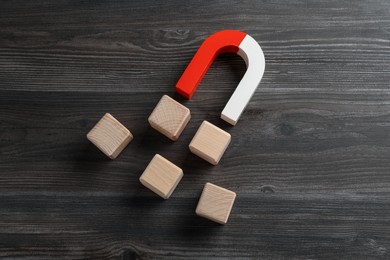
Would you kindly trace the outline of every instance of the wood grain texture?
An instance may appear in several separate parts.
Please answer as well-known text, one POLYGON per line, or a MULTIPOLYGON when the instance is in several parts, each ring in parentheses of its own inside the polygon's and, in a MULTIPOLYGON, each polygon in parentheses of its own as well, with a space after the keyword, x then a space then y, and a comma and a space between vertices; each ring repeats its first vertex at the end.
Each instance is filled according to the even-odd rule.
POLYGON ((166 136, 173 141, 177 140, 184 129, 187 125, 191 117, 189 109, 184 106, 168 96, 164 95, 160 100, 150 116, 149 116, 148 120, 151 126, 158 131, 166 136))
POLYGON ((228 220, 231 211, 236 197, 236 193, 226 189, 210 183, 206 183, 204 187, 196 209, 196 214, 216 222, 220 224, 226 224, 228 220))
POLYGON ((91 130, 87 133, 87 138, 105 154, 111 159, 115 159, 123 150, 129 143, 133 138, 131 132, 110 114, 106 113, 91 130))
POLYGON ((214 165, 217 165, 227 148, 230 143, 231 139, 231 135, 225 131, 221 129, 207 121, 203 121, 190 143, 189 146, 190 151, 205 160, 214 165))
POLYGON ((183 176, 183 171, 178 167, 165 158, 158 154, 156 154, 148 165, 143 173, 140 178, 140 182, 145 186, 163 198, 168 199, 171 195, 179 183, 183 176))
POLYGON ((177 0, 158 1, 51 1, 47 0, 25 1, 16 0, 0 2, 0 257, 7 259, 214 259, 218 258, 285 259, 390 259, 390 88, 390 2, 386 0, 254 1, 197 1, 185 3, 177 0), (266 57, 266 70, 260 85, 237 125, 232 128, 219 119, 219 115, 246 70, 244 62, 234 55, 223 55, 215 61, 191 100, 187 101, 174 94, 174 86, 199 46, 207 36, 219 30, 230 28, 245 31, 260 43, 266 57), (110 160, 96 149, 84 136, 107 111, 133 132, 134 139, 115 161, 110 160), (174 143, 149 127, 147 120, 157 102, 165 93, 191 109, 192 119, 178 141, 174 143), (185 174, 171 199, 163 201, 137 181, 150 160, 157 152, 182 168, 185 174), (220 164, 213 166, 189 152, 188 145, 203 120, 207 120, 230 133, 233 138, 220 164), (194 214, 202 188, 207 181, 237 192, 237 197, 227 225, 219 226, 194 214))

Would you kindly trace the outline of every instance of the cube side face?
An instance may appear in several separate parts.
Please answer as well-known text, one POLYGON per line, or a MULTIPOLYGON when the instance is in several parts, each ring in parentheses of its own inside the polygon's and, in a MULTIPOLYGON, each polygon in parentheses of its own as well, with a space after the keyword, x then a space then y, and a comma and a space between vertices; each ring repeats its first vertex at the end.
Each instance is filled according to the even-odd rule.
POLYGON ((153 158, 147 167, 144 171, 140 178, 140 182, 145 186, 154 192, 158 195, 165 199, 169 198, 175 189, 182 178, 183 177, 183 173, 182 169, 178 167, 160 155, 156 154, 153 158))
POLYGON ((204 121, 198 130, 191 142, 189 146, 190 151, 195 154, 212 164, 217 165, 227 148, 230 143, 231 139, 231 135, 223 130, 208 122, 204 121))
POLYGON ((117 148, 111 155, 108 156, 112 159, 113 159, 117 158, 120 153, 126 148, 128 144, 132 141, 133 137, 130 133, 117 148))
POLYGON ((111 159, 115 159, 131 141, 133 137, 129 130, 125 127, 109 113, 106 113, 90 131, 87 135, 87 138, 105 154, 111 159))
POLYGON ((191 117, 189 109, 179 103, 168 96, 164 95, 159 102, 148 119, 149 122, 152 127, 170 139, 176 141, 188 123, 191 117))
POLYGON ((226 224, 228 220, 233 205, 237 194, 232 191, 226 189, 210 183, 206 183, 205 185, 196 209, 196 214, 200 216, 216 222, 222 224, 226 224))
POLYGON ((192 153, 203 159, 213 165, 217 165, 219 161, 218 158, 214 158, 210 156, 206 153, 201 150, 198 149, 197 146, 192 143, 190 143, 189 148, 192 153))
POLYGON ((177 128, 173 135, 172 140, 176 141, 184 130, 187 125, 189 122, 191 118, 190 112, 188 108, 186 108, 187 110, 184 115, 184 116, 180 125, 181 126, 177 128))

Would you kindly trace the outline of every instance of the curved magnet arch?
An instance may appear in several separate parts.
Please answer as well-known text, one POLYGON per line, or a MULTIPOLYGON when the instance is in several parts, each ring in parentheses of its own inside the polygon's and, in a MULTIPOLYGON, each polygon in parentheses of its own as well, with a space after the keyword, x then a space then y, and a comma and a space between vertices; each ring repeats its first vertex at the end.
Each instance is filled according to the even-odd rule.
POLYGON ((176 85, 176 91, 186 98, 190 99, 194 93, 200 82, 212 63, 219 54, 230 52, 237 53, 245 62, 247 66, 247 70, 230 99, 225 106, 221 114, 221 118, 230 124, 235 125, 253 95, 259 84, 263 75, 265 68, 265 60, 263 52, 258 43, 250 36, 243 32, 235 30, 224 30, 213 34, 206 39, 201 45, 179 80, 176 85))

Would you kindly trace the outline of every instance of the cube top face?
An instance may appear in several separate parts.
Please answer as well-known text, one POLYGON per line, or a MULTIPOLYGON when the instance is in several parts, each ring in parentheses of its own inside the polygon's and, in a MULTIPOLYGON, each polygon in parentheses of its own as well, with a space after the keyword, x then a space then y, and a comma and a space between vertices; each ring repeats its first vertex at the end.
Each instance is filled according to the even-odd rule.
POLYGON ((144 171, 140 178, 140 182, 145 186, 163 198, 168 199, 182 178, 183 176, 183 170, 160 155, 156 154, 151 161, 147 167, 144 171))
POLYGON ((229 144, 231 139, 231 135, 223 130, 210 123, 204 120, 191 142, 189 147, 192 152, 215 166, 219 161, 227 148, 229 144))
POLYGON ((179 103, 173 99, 166 95, 164 95, 159 102, 148 119, 149 122, 152 127, 174 141, 178 139, 180 135, 191 118, 189 109, 179 103))
POLYGON ((129 130, 125 127, 109 113, 106 113, 99 121, 90 131, 87 135, 87 138, 105 154, 111 159, 115 159, 119 154, 128 144, 133 138, 133 137, 129 130))
POLYGON ((206 183, 200 198, 198 205, 196 209, 196 214, 221 224, 226 224, 228 220, 232 207, 236 197, 236 193, 232 191, 226 189, 210 183, 206 183))

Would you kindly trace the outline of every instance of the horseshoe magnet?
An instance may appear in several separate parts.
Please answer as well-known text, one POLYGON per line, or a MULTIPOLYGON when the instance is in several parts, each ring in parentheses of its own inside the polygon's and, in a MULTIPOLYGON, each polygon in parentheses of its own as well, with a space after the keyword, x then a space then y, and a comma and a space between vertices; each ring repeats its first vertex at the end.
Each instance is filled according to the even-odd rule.
POLYGON ((221 118, 232 125, 236 124, 240 116, 256 90, 262 78, 265 68, 265 60, 263 52, 257 41, 247 34, 243 32, 235 30, 222 30, 211 35, 203 42, 180 78, 176 85, 176 91, 187 99, 191 98, 200 82, 214 60, 219 54, 229 52, 236 53, 243 58, 247 66, 247 70, 230 99, 225 106, 221 114, 221 118))

